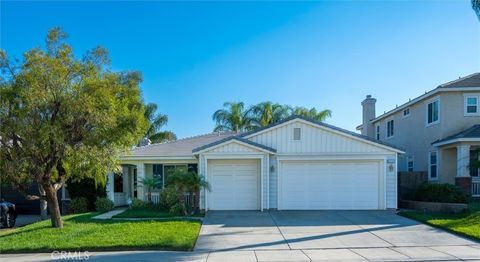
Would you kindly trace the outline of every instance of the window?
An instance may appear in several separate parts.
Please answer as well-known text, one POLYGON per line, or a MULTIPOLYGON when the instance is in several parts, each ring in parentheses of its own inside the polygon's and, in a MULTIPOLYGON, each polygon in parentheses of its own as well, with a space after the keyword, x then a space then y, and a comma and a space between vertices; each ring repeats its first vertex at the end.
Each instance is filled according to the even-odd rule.
POLYGON ((407 156, 407 171, 409 172, 413 172, 414 170, 414 157, 412 156, 407 156))
POLYGON ((407 109, 403 110, 403 117, 406 117, 410 115, 410 111, 408 107, 407 109))
POLYGON ((380 140, 380 127, 378 124, 376 127, 376 139, 379 140, 380 140))
POLYGON ((163 165, 161 164, 154 164, 152 165, 153 173, 153 177, 159 179, 161 181, 162 181, 160 189, 163 188, 163 165))
POLYGON ((470 176, 475 177, 480 177, 480 167, 477 166, 480 164, 480 149, 476 150, 471 150, 470 153, 470 165, 471 163, 470 172, 470 176))
POLYGON ((123 176, 119 174, 114 174, 114 192, 123 192, 123 176))
POLYGON ((394 120, 391 120, 387 122, 387 138, 392 137, 394 134, 394 120))
POLYGON ((299 141, 300 139, 301 141, 301 128, 293 128, 293 140, 299 141))
POLYGON ((438 160, 437 153, 436 151, 431 151, 429 157, 429 175, 430 179, 437 179, 438 175, 438 171, 437 164, 438 160))
POLYGON ((438 122, 439 120, 439 100, 437 100, 435 101, 427 104, 427 125, 433 124, 438 122))
POLYGON ((465 96, 465 115, 476 115, 480 113, 479 110, 479 101, 480 96, 467 95, 469 96, 465 96))

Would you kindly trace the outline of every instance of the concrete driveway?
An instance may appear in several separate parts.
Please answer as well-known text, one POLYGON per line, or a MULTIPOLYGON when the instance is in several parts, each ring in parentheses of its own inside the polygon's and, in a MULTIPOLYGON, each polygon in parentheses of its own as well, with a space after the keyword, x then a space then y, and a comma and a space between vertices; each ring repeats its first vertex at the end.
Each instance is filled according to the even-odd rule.
POLYGON ((480 259, 480 247, 479 243, 459 237, 441 230, 401 217, 390 211, 288 211, 266 212, 243 211, 221 212, 217 211, 207 213, 195 248, 196 252, 210 252, 208 261, 219 260, 237 257, 241 260, 263 261, 290 260, 310 261, 333 260, 372 261, 441 260, 480 259))

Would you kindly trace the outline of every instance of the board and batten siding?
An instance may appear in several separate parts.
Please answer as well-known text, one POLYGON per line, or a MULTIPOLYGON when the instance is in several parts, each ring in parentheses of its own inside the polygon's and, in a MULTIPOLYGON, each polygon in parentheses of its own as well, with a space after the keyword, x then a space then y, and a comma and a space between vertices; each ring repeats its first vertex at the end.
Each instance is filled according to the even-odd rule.
POLYGON ((276 149, 278 154, 293 154, 338 153, 385 153, 389 151, 378 146, 369 144, 362 141, 342 135, 326 129, 301 122, 293 122, 288 124, 249 136, 246 138, 252 141, 276 149), (293 141, 293 128, 301 128, 301 141, 293 141))
POLYGON ((242 145, 236 142, 232 142, 219 147, 217 147, 215 148, 210 151, 207 152, 210 153, 246 153, 244 152, 251 153, 255 153, 259 151, 253 148, 242 145))

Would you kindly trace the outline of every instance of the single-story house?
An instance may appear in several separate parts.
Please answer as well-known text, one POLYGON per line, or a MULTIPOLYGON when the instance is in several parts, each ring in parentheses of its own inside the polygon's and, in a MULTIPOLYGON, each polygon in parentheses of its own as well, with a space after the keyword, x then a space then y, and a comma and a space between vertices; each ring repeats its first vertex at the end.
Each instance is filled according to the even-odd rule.
POLYGON ((380 210, 397 208, 397 156, 404 152, 399 147, 330 125, 295 116, 275 124, 249 132, 241 133, 219 132, 182 139, 172 142, 137 147, 121 157, 123 176, 116 176, 112 173, 108 175, 107 194, 118 205, 124 205, 129 198, 147 199, 143 188, 138 182, 145 177, 159 177, 165 186, 166 177, 175 169, 181 169, 195 171, 204 176, 211 186, 211 191, 204 190, 200 192, 200 207, 205 210, 318 210, 327 209, 350 210, 380 210))

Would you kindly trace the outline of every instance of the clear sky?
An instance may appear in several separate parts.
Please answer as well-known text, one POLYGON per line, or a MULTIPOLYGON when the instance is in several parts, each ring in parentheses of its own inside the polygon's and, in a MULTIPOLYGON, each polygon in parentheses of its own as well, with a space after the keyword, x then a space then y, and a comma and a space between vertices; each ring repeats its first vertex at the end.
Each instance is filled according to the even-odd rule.
POLYGON ((361 123, 361 102, 367 93, 377 98, 377 114, 401 104, 445 82, 480 71, 480 24, 470 6, 470 1, 419 1, 383 2, 379 1, 277 2, 92 2, 27 2, 1 1, 0 46, 12 56, 19 58, 25 50, 42 45, 48 28, 60 25, 70 36, 69 40, 78 56, 99 44, 109 49, 114 70, 140 70, 145 78, 141 86, 145 101, 158 103, 160 112, 168 115, 170 119, 167 128, 182 137, 210 132, 215 127, 210 115, 226 101, 244 101, 247 105, 267 100, 284 104, 331 109, 334 115, 326 122, 351 130, 361 123))

